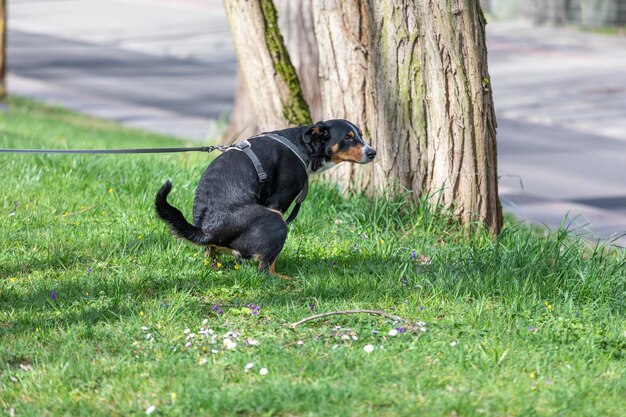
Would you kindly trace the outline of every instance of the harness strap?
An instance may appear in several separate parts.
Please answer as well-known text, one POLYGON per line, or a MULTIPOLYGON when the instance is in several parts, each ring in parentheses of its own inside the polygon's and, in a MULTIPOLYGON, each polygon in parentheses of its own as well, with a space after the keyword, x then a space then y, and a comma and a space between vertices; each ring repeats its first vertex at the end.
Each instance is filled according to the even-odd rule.
POLYGON ((305 162, 306 156, 304 156, 300 150, 295 144, 284 137, 275 133, 265 133, 257 137, 267 137, 277 141, 286 146, 298 157, 304 166, 307 173, 307 178, 309 171, 309 163, 305 162))
POLYGON ((307 158, 298 147, 298 146, 283 136, 272 132, 268 132, 253 137, 253 138, 260 137, 267 137, 279 142, 290 149, 298 158, 302 163, 307 177, 304 186, 296 198, 294 207, 285 221, 287 225, 290 224, 297 217, 302 203, 306 198, 308 194, 308 175, 310 171, 310 162, 306 163, 307 158))
MULTIPOLYGON (((289 148, 302 162, 307 177, 303 187, 295 200, 295 204, 291 212, 285 221, 288 225, 297 217, 302 203, 306 198, 308 194, 308 182, 309 166, 305 161, 306 158, 295 144, 284 137, 275 133, 265 133, 249 138, 252 139, 262 137, 267 137, 277 141, 289 148)), ((243 140, 232 145, 224 151, 227 151, 232 149, 244 152, 249 158, 253 164, 258 176, 260 184, 256 197, 260 201, 265 194, 267 183, 267 175, 262 166, 261 162, 251 148, 251 143, 247 140, 243 140)))
POLYGON ((251 145, 248 140, 244 140, 236 143, 226 150, 227 151, 232 149, 241 151, 245 153, 249 158, 253 164, 258 176, 260 184, 259 190, 256 196, 258 200, 261 200, 263 195, 264 195, 267 183, 267 175, 262 166, 261 162, 251 148, 251 145))
POLYGON ((295 202, 296 202, 289 216, 288 217, 285 221, 288 225, 296 218, 299 212, 301 204, 305 199, 308 193, 308 179, 301 191, 296 198, 295 202))
MULTIPOLYGON (((306 198, 308 194, 308 181, 309 167, 305 160, 306 158, 295 144, 284 137, 275 133, 265 133, 249 138, 252 139, 262 137, 267 137, 277 141, 289 148, 298 158, 302 163, 307 177, 303 187, 295 200, 295 204, 291 212, 285 221, 288 225, 297 217, 302 203, 306 198)), ((267 175, 263 169, 261 162, 252 150, 250 142, 247 140, 236 143, 226 150, 234 149, 244 152, 249 158, 253 164, 259 178, 260 186, 257 194, 257 198, 260 202, 265 193, 267 184, 267 175)))

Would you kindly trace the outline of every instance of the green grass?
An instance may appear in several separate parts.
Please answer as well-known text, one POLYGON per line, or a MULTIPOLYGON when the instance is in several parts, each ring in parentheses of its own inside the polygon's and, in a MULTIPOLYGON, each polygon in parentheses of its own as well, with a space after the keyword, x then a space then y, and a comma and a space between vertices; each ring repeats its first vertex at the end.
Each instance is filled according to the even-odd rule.
MULTIPOLYGON (((172 202, 190 216, 194 188, 209 159, 204 153, 149 156, 80 156, 0 155, 2 194, 0 201, 0 413, 23 415, 141 416, 153 404, 158 415, 177 416, 199 415, 452 416, 532 416, 537 415, 622 416, 626 405, 626 260, 624 251, 594 248, 561 232, 545 237, 510 221, 498 239, 479 234, 470 238, 446 215, 429 213, 424 204, 414 209, 400 199, 371 201, 357 195, 345 200, 333 187, 315 183, 277 263, 277 271, 296 277, 288 282, 259 274, 251 263, 235 271, 232 259, 224 258, 220 271, 206 265, 201 249, 174 239, 153 213, 153 196, 167 177, 173 178, 172 202), (314 313, 355 308, 377 308, 425 324, 425 333, 388 335, 398 324, 368 315, 335 316, 291 330, 284 325, 311 315, 310 304, 314 313), (224 349, 223 335, 229 331, 240 333, 234 349, 224 349), (217 343, 198 333, 204 319, 215 334, 217 343), (186 327, 197 335, 186 349, 186 327), (260 306, 259 315, 253 315, 248 303, 260 306), (257 339, 258 346, 247 346, 245 339, 257 339), (243 367, 252 361, 255 365, 249 373, 243 367), (376 347, 370 354, 364 350, 366 344, 376 347)), ((178 141, 13 98, 11 112, 0 116, 0 147, 139 147, 180 145, 178 141)))

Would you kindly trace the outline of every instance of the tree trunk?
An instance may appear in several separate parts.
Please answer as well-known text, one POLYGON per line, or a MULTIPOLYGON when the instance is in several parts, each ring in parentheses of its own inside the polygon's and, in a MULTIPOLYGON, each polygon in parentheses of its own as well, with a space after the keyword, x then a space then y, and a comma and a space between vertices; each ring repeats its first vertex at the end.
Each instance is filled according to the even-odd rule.
MULTIPOLYGON (((309 3, 313 12, 315 35, 317 46, 322 119, 346 118, 359 125, 378 152, 379 162, 364 167, 344 164, 331 171, 330 176, 348 189, 366 189, 371 192, 409 190, 414 201, 424 194, 453 210, 465 224, 482 224, 498 234, 502 225, 502 214, 497 192, 496 126, 485 44, 485 20, 477 0, 301 0, 309 3)), ((263 11, 271 0, 235 0, 225 2, 237 52, 250 97, 261 131, 296 124, 287 116, 279 120, 281 109, 289 108, 289 100, 274 102, 272 97, 285 95, 276 80, 282 74, 277 69, 275 48, 268 45, 263 24, 274 30, 263 11)), ((298 53, 304 42, 288 37, 298 53)), ((281 52, 279 62, 289 61, 281 52)), ((301 68, 309 66, 294 58, 301 68)), ((286 28, 303 28, 296 23, 286 28)))
MULTIPOLYGON (((321 100, 318 69, 318 59, 317 44, 313 24, 312 0, 274 0, 278 17, 278 24, 289 56, 299 78, 304 98, 309 107, 312 120, 321 120, 321 100)), ((224 135, 223 143, 231 143, 240 139, 248 137, 260 131, 251 103, 250 94, 241 77, 241 68, 238 72, 234 104, 228 129, 224 135)))
POLYGON ((287 52, 278 25, 276 10, 271 0, 225 0, 224 3, 236 51, 240 64, 239 69, 245 86, 249 93, 248 97, 255 114, 260 130, 273 130, 290 126, 310 123, 311 119, 308 106, 304 98, 298 77, 287 52))
POLYGON ((278 14, 279 28, 284 37, 287 50, 298 75, 305 99, 309 106, 312 120, 320 120, 322 114, 319 75, 319 64, 317 40, 315 34, 313 15, 313 0, 274 0, 278 14))
POLYGON ((257 120, 251 101, 250 95, 243 80, 240 67, 237 72, 234 100, 234 104, 228 127, 225 131, 221 142, 225 144, 230 144, 245 139, 260 132, 257 120))
POLYGON ((6 0, 0 0, 0 103, 4 103, 6 100, 6 33, 6 0))
POLYGON ((480 222, 497 234, 501 230, 502 216, 497 193, 496 124, 487 65, 484 28, 485 22, 479 3, 474 0, 368 0, 314 0, 315 24, 320 63, 323 118, 346 118, 360 126, 378 152, 379 162, 364 168, 345 164, 336 168, 332 176, 347 188, 366 188, 371 191, 390 190, 413 190, 413 198, 417 200, 424 193, 452 208, 465 223, 480 222))

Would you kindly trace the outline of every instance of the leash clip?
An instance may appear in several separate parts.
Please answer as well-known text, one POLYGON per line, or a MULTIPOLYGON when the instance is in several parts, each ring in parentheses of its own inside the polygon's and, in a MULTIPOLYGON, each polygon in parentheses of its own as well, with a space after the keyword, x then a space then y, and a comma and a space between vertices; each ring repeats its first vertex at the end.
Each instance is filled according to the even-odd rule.
POLYGON ((238 148, 238 149, 243 151, 243 150, 251 147, 251 145, 249 141, 248 140, 244 140, 231 145, 234 147, 238 148))

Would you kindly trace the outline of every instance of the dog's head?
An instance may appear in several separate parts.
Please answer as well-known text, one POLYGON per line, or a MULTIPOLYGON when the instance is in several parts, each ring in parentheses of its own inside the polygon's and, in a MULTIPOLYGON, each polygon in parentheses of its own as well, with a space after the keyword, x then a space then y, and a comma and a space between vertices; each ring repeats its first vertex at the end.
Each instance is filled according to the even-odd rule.
POLYGON ((311 148, 312 152, 319 160, 314 162, 312 167, 313 171, 321 171, 331 167, 338 163, 346 161, 361 164, 365 164, 373 161, 376 156, 376 151, 365 143, 362 137, 362 131, 356 126, 350 122, 342 119, 336 119, 323 122, 319 122, 314 125, 307 127, 303 134, 303 141, 311 148))

